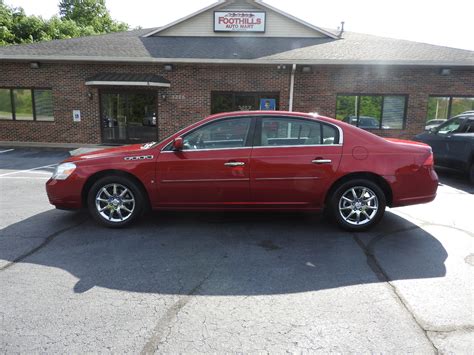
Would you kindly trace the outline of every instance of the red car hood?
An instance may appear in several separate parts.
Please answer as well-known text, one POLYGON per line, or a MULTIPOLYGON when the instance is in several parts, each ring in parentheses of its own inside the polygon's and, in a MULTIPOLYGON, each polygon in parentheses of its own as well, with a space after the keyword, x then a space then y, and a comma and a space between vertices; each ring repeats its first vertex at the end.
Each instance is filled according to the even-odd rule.
POLYGON ((75 161, 93 159, 97 159, 128 154, 140 153, 144 153, 150 150, 150 148, 144 148, 143 144, 136 144, 132 145, 129 145, 103 149, 86 153, 71 157, 66 161, 75 161))

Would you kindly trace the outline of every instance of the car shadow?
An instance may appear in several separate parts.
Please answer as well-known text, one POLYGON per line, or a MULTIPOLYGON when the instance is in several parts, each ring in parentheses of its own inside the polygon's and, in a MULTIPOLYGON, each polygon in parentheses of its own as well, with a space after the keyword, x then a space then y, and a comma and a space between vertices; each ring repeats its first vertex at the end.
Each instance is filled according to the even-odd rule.
MULTIPOLYGON (((446 273, 445 262, 448 254, 439 241, 427 232, 397 215, 387 212, 382 223, 369 233, 351 233, 343 232, 319 216, 301 213, 180 213, 162 212, 150 214, 132 227, 124 229, 108 229, 96 225, 87 215, 50 210, 9 226, 0 232, 0 238, 18 238, 22 231, 34 234, 32 226, 45 220, 63 223, 61 232, 52 231, 42 244, 18 260, 11 256, 5 243, 0 250, 0 259, 51 267, 66 271, 79 279, 72 289, 79 294, 96 287, 135 292, 185 295, 189 294, 212 295, 255 295, 282 294, 329 289, 361 284, 381 282, 371 267, 371 257, 389 258, 390 269, 384 271, 390 280, 402 280, 443 277, 446 273)), ((383 269, 385 262, 378 260, 383 269)))
POLYGON ((439 168, 437 168, 436 171, 438 175, 440 184, 449 186, 456 189, 463 191, 470 194, 474 194, 474 184, 470 183, 468 178, 467 178, 466 174, 461 173, 456 171, 439 168))

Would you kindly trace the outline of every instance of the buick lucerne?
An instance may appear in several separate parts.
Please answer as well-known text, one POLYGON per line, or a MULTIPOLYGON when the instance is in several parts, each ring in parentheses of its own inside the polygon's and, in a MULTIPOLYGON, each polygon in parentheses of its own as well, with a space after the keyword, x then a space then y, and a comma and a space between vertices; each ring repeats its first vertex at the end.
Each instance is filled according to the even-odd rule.
POLYGON ((431 202, 435 197, 439 180, 433 168, 433 155, 430 147, 422 143, 393 139, 385 139, 341 121, 313 114, 277 111, 229 112, 213 115, 182 130, 159 143, 139 144, 112 148, 68 158, 58 166, 46 186, 50 203, 61 209, 77 209, 86 207, 98 222, 108 227, 122 227, 130 224, 147 210, 285 210, 326 211, 343 229, 355 231, 368 229, 380 221, 387 206, 394 207, 431 202))

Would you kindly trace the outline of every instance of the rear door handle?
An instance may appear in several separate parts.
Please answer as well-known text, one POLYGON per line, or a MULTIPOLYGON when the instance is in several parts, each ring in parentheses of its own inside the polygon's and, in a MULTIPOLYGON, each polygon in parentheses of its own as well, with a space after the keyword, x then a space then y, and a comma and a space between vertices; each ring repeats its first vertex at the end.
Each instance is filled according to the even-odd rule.
POLYGON ((245 164, 245 162, 228 162, 224 164, 225 166, 229 167, 233 167, 244 166, 245 164))
POLYGON ((313 165, 314 164, 319 164, 317 165, 324 164, 331 164, 332 162, 332 160, 328 159, 314 159, 316 160, 312 160, 313 165))

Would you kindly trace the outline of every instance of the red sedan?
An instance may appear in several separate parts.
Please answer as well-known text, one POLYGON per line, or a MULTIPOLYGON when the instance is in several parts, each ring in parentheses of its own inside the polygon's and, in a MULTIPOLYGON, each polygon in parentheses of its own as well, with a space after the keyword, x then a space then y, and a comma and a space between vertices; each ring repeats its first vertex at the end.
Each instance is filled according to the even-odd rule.
POLYGON ((97 221, 109 227, 121 227, 129 224, 147 210, 292 210, 321 211, 325 208, 343 229, 355 231, 365 230, 380 221, 387 206, 393 207, 431 202, 435 197, 439 180, 433 168, 433 155, 430 147, 421 143, 383 138, 340 121, 311 114, 276 111, 252 112, 238 112, 213 115, 180 131, 161 142, 113 148, 69 158, 58 167, 46 186, 50 203, 61 209, 75 209, 86 207, 97 221))

